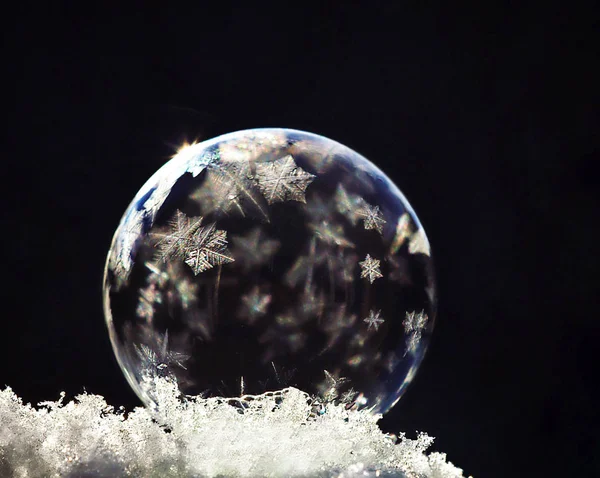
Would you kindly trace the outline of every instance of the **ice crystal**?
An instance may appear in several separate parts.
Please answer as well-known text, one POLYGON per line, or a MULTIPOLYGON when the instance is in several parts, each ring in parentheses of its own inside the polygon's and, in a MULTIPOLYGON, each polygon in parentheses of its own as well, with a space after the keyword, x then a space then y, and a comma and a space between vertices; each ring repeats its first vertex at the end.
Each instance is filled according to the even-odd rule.
POLYGON ((366 203, 363 198, 357 195, 348 193, 341 183, 339 184, 336 190, 335 197, 335 204, 337 211, 343 215, 355 226, 361 217, 361 212, 366 203))
POLYGON ((202 227, 196 232, 187 252, 187 257, 185 261, 192 269, 195 275, 212 268, 216 265, 226 264, 234 261, 234 259, 228 255, 226 231, 216 229, 215 222, 205 227, 202 227))
POLYGON ((368 317, 364 319, 364 322, 368 324, 368 328, 371 329, 372 326, 376 331, 378 330, 380 325, 384 322, 384 319, 380 317, 381 311, 378 311, 370 310, 368 317))
POLYGON ((254 286, 250 292, 242 296, 241 300, 242 302, 242 310, 240 311, 240 315, 248 320, 248 322, 252 324, 258 318, 265 315, 268 307, 271 301, 271 294, 261 294, 259 286, 254 286))
POLYGON ((185 310, 189 309, 192 304, 195 304, 196 300, 196 296, 198 292, 198 285, 194 283, 187 278, 184 277, 176 283, 174 288, 176 292, 177 296, 182 307, 185 310))
POLYGON ((339 224, 332 224, 327 221, 321 221, 320 223, 310 226, 317 238, 328 244, 348 248, 353 248, 355 245, 344 236, 344 228, 339 224))
POLYGON ((259 188, 269 204, 291 200, 302 202, 306 202, 305 197, 305 192, 307 188, 313 180, 315 176, 298 167, 291 155, 287 156, 269 163, 258 163, 256 166, 256 180, 259 188))
POLYGON ((122 408, 117 410, 107 404, 103 397, 84 393, 66 404, 63 393, 57 402, 42 402, 37 409, 22 402, 10 388, 0 390, 0 476, 19 478, 111 478, 128 476, 136 478, 229 477, 345 477, 350 478, 384 476, 403 478, 464 478, 462 470, 447 462, 446 455, 439 453, 426 454, 434 439, 421 433, 411 440, 401 433, 396 437, 382 433, 376 424, 382 416, 350 408, 343 398, 352 396, 352 388, 342 395, 341 403, 328 403, 314 414, 315 399, 294 387, 257 396, 247 395, 236 398, 184 398, 179 395, 176 385, 166 379, 154 378, 152 385, 164 406, 157 410, 138 408, 126 414, 122 408))
POLYGON ((354 271, 358 262, 358 255, 354 253, 345 253, 341 250, 334 256, 329 255, 327 256, 334 274, 338 281, 345 283, 350 283, 355 280, 354 271))
POLYGON ((134 209, 125 216, 119 232, 119 236, 113 239, 113 245, 114 251, 109 257, 108 263, 110 268, 117 278, 117 288, 120 288, 128 279, 133 262, 131 257, 136 241, 142 232, 144 222, 146 218, 146 211, 134 209))
POLYGON ((317 242, 314 237, 310 239, 308 255, 302 255, 298 257, 290 269, 285 273, 285 280, 288 285, 294 286, 299 282, 300 278, 305 277, 308 284, 312 283, 312 279, 315 267, 325 262, 327 258, 326 254, 319 250, 317 250, 317 242))
POLYGON ((407 213, 405 213, 400 216, 397 223, 395 235, 390 248, 390 252, 392 255, 397 253, 406 240, 411 234, 410 215, 407 213))
POLYGON ((167 232, 153 233, 154 238, 159 238, 155 246, 158 250, 159 258, 164 262, 170 261, 174 259, 181 259, 190 266, 195 275, 212 268, 217 265, 233 262, 234 258, 228 255, 226 231, 217 229, 215 222, 202 227, 203 217, 190 218, 177 209, 175 216, 169 222, 167 232))
POLYGON ((259 227, 256 227, 244 236, 232 236, 232 247, 231 251, 232 255, 243 267, 246 272, 254 268, 258 267, 267 263, 277 251, 280 246, 279 241, 273 240, 265 236, 259 227))
POLYGON ((408 353, 416 353, 422 337, 422 331, 426 328, 428 320, 428 316, 422 311, 418 313, 415 311, 406 313, 405 319, 403 322, 403 326, 407 335, 406 342, 406 351, 404 355, 408 353))
POLYGON ((411 312, 407 312, 403 323, 406 333, 410 332, 421 331, 426 327, 428 320, 428 316, 422 311, 417 313, 415 310, 411 312))
POLYGON ((160 304, 162 301, 162 295, 160 288, 164 286, 165 282, 165 277, 156 272, 155 266, 151 264, 147 264, 147 266, 152 272, 147 279, 147 286, 139 291, 138 305, 136 311, 138 317, 150 320, 154 317, 155 304, 160 304))
POLYGON ((380 213, 379 206, 372 206, 366 203, 362 208, 358 210, 358 215, 364 219, 364 228, 367 230, 375 229, 379 234, 383 234, 383 228, 386 222, 382 214, 380 213))
POLYGON ((299 305, 298 309, 295 314, 297 322, 301 322, 303 318, 316 317, 321 317, 323 313, 326 303, 323 291, 312 284, 306 283, 304 288, 300 296, 299 305))
POLYGON ((262 130, 248 130, 239 134, 235 139, 223 141, 219 146, 219 150, 220 156, 239 163, 252 163, 271 156, 274 151, 281 150, 287 146, 288 140, 286 136, 280 132, 274 132, 262 130))
POLYGON ((390 271, 388 276, 390 280, 400 283, 401 285, 408 286, 412 284, 412 279, 408 262, 404 257, 391 256, 387 256, 386 260, 390 267, 390 271))
POLYGON ((142 344, 133 346, 144 365, 145 372, 152 376, 157 375, 161 371, 174 366, 186 369, 185 362, 191 357, 184 353, 172 350, 169 345, 168 330, 163 337, 154 337, 154 343, 151 345, 142 344))
POLYGON ((168 230, 165 232, 156 232, 152 235, 158 239, 156 246, 159 258, 164 262, 174 259, 182 259, 186 258, 192 245, 195 232, 199 229, 203 218, 199 217, 191 219, 178 209, 168 223, 168 230))
POLYGON ((415 232, 412 236, 409 243, 409 254, 415 254, 420 253, 430 257, 430 245, 428 240, 423 229, 422 228, 415 232))
POLYGON ((326 370, 324 370, 325 377, 325 381, 320 385, 321 394, 321 398, 327 403, 331 402, 336 399, 339 395, 340 390, 339 390, 341 386, 349 381, 346 377, 338 377, 332 374, 326 370))
POLYGON ((340 399, 341 403, 349 404, 353 402, 354 398, 357 394, 357 392, 352 388, 350 388, 350 389, 342 394, 340 399))
POLYGON ((328 336, 327 344, 323 350, 327 350, 333 347, 347 331, 351 330, 357 318, 356 314, 350 314, 347 310, 346 304, 341 304, 324 320, 321 327, 328 336))
POLYGON ((315 193, 308 199, 304 209, 307 219, 312 223, 317 223, 323 221, 331 222, 332 221, 335 210, 334 204, 330 201, 325 199, 319 194, 315 193))
POLYGON ((380 261, 371 257, 368 253, 364 261, 359 262, 361 269, 361 278, 367 278, 371 284, 377 279, 383 277, 380 270, 380 261))
POLYGON ((232 161, 227 163, 213 162, 208 168, 203 186, 190 196, 201 203, 205 215, 215 211, 220 211, 226 214, 231 214, 235 212, 244 217, 247 215, 247 211, 256 212, 262 221, 268 221, 268 215, 263 204, 261 204, 260 194, 256 191, 253 183, 249 161, 232 161))

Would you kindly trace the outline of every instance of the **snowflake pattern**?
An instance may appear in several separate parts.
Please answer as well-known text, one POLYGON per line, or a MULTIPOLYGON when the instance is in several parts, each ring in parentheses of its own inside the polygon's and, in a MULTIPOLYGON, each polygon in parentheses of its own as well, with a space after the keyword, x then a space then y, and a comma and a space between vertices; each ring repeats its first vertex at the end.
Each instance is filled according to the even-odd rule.
POLYGON ((198 230, 188 253, 188 257, 185 261, 192 269, 195 275, 212 268, 216 265, 234 262, 234 259, 228 255, 226 231, 216 229, 215 222, 198 230))
POLYGON ((380 325, 385 322, 383 318, 381 318, 381 313, 380 309, 379 311, 370 310, 368 317, 364 319, 364 322, 368 324, 368 330, 369 328, 370 330, 372 326, 376 331, 378 330, 380 325))
POLYGON ((135 351, 142 363, 142 367, 147 374, 156 375, 162 373, 166 370, 175 366, 183 369, 187 369, 184 364, 190 357, 189 355, 170 349, 168 331, 166 331, 164 336, 156 338, 153 347, 145 344, 134 345, 135 351))
POLYGON ((305 192, 310 183, 314 180, 315 176, 305 171, 297 165, 290 154, 280 159, 271 162, 259 163, 256 166, 256 171, 255 180, 262 193, 265 197, 269 205, 280 202, 292 200, 306 203, 305 192))
POLYGON ((251 325, 259 318, 265 315, 272 298, 270 294, 263 294, 258 286, 254 286, 250 292, 241 297, 242 305, 240 312, 240 316, 246 318, 251 325))
POLYGON ((357 392, 353 389, 355 388, 350 388, 350 389, 342 394, 340 399, 341 403, 347 404, 351 404, 354 400, 354 399, 357 394, 357 392))
POLYGON ((153 233, 152 236, 159 239, 155 247, 157 248, 159 259, 165 262, 174 259, 184 259, 187 255, 195 233, 199 229, 203 218, 199 217, 191 219, 178 209, 174 216, 168 223, 168 232, 153 233))
POLYGON ((231 251, 234 258, 242 265, 246 272, 267 263, 280 247, 280 242, 263 236, 262 230, 257 226, 244 236, 233 236, 232 239, 233 246, 231 251))
POLYGON ((330 402, 336 399, 339 395, 339 390, 340 386, 350 381, 345 377, 338 377, 332 374, 326 370, 324 370, 325 377, 325 381, 319 386, 322 397, 325 402, 330 402))
POLYGON ((368 253, 364 261, 359 262, 361 269, 361 278, 367 278, 371 284, 377 279, 383 277, 380 270, 380 261, 371 257, 368 253))
POLYGON ((262 219, 268 222, 269 218, 261 199, 251 180, 250 162, 245 161, 230 161, 226 162, 216 162, 209 165, 203 185, 191 197, 199 202, 205 215, 215 211, 220 211, 226 214, 236 212, 245 217, 247 208, 259 213, 262 219))
POLYGON ((405 320, 403 321, 403 325, 406 335, 407 333, 406 344, 406 350, 404 356, 408 353, 415 354, 421 341, 422 331, 426 328, 428 321, 428 316, 423 310, 419 312, 414 311, 410 312, 406 312, 405 320))
POLYGON ((383 216, 380 211, 379 206, 372 206, 366 203, 362 208, 358 210, 358 215, 364 219, 364 226, 365 230, 376 230, 379 234, 383 234, 383 228, 386 222, 383 216))
POLYGON ((403 325, 406 333, 412 332, 421 331, 427 326, 428 319, 428 315, 422 310, 421 312, 411 311, 413 312, 406 312, 405 320, 403 321, 403 325))
POLYGON ((354 248, 354 244, 344 237, 344 230, 341 224, 333 224, 327 221, 322 221, 315 225, 309 225, 318 239, 323 242, 330 245, 335 245, 344 248, 354 248))
POLYGON ((190 218, 178 210, 169 223, 167 232, 156 233, 152 236, 160 238, 156 244, 159 257, 164 262, 175 259, 181 259, 189 266, 196 275, 217 265, 233 262, 233 258, 228 255, 226 231, 216 229, 216 224, 212 223, 206 226, 201 226, 203 217, 190 218))

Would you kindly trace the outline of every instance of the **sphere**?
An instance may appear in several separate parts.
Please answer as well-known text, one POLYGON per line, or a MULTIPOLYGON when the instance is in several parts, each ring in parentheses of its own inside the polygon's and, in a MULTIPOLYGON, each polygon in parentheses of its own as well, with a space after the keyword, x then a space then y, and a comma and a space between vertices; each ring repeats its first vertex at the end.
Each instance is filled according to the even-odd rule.
POLYGON ((156 397, 150 384, 155 376, 176 382, 182 394, 230 397, 261 393, 295 386, 325 403, 334 401, 384 414, 397 402, 414 375, 426 349, 435 319, 435 289, 429 243, 419 220, 404 196, 385 174, 358 153, 328 138, 291 129, 254 129, 228 134, 183 148, 148 180, 128 207, 116 231, 106 262, 103 293, 106 320, 115 355, 130 385, 146 405, 157 406, 156 397))

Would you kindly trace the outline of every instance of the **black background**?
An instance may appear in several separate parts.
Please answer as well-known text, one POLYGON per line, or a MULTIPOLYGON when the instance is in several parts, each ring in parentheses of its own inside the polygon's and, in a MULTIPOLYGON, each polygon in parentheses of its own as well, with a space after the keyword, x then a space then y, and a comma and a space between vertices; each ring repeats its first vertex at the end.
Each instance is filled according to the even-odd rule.
POLYGON ((147 178, 168 159, 184 140, 203 139, 239 129, 267 126, 289 127, 320 133, 354 148, 381 167, 408 197, 428 232, 435 257, 439 291, 439 317, 428 355, 408 393, 381 423, 387 432, 424 430, 437 438, 434 447, 475 478, 518 476, 598 476, 600 469, 598 374, 598 216, 600 182, 595 171, 599 158, 599 138, 598 11, 579 7, 547 5, 458 7, 452 1, 436 8, 427 2, 373 2, 360 6, 342 2, 264 11, 249 3, 241 7, 198 5, 196 9, 103 8, 27 7, 4 18, 4 119, 2 236, 3 268, 0 385, 9 385, 28 403, 57 398, 62 389, 72 396, 84 390, 104 395, 111 404, 132 407, 139 403, 119 370, 110 347, 101 308, 101 277, 111 237, 128 203, 147 178))

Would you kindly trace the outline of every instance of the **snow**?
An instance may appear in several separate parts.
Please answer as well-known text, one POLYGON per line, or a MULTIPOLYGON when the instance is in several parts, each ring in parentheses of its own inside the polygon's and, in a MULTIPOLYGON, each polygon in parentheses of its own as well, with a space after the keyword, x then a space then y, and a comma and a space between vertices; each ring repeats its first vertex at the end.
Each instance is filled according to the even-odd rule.
POLYGON ((346 404, 328 404, 315 413, 315 404, 308 395, 294 388, 253 396, 227 399, 217 398, 182 397, 178 395, 176 383, 156 376, 149 385, 153 387, 161 405, 158 409, 137 408, 127 414, 123 409, 115 410, 101 396, 84 393, 66 404, 63 393, 57 402, 43 402, 36 408, 22 402, 10 388, 0 391, 0 477, 196 477, 340 477, 377 476, 416 478, 463 478, 462 471, 446 461, 445 454, 425 452, 434 440, 423 433, 410 440, 401 433, 398 438, 382 433, 376 422, 382 417, 369 411, 348 409, 346 404))

